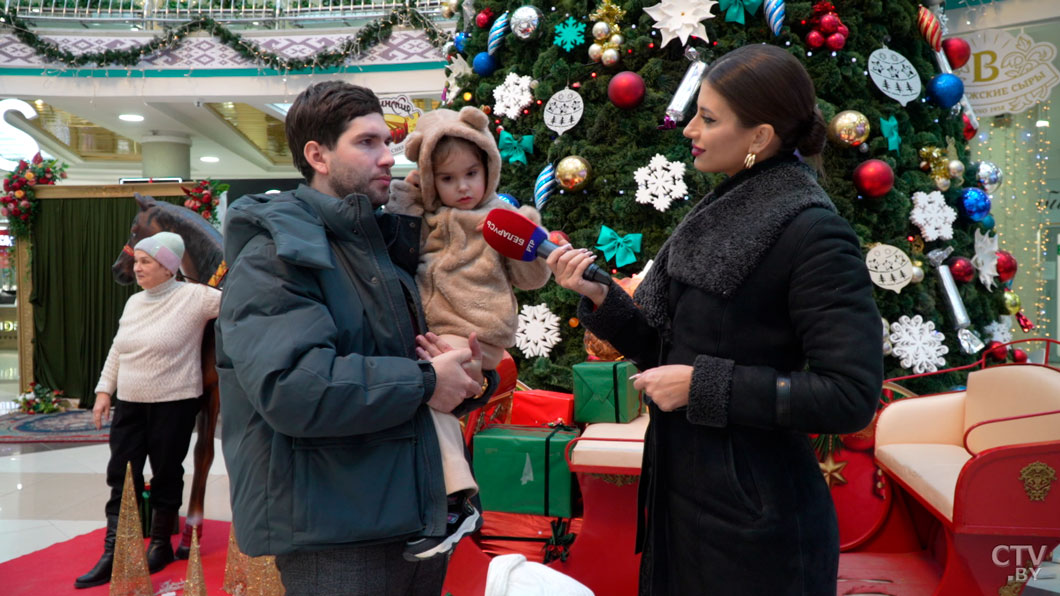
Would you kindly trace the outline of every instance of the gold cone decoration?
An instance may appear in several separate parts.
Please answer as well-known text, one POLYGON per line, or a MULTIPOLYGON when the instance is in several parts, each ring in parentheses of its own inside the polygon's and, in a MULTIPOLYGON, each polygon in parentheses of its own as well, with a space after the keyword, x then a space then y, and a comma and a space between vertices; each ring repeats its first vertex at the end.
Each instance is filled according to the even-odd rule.
POLYGON ((226 593, 244 596, 283 596, 285 592, 275 561, 275 556, 249 557, 240 550, 235 536, 233 527, 230 532, 223 589, 226 593))
POLYGON ((190 552, 186 578, 183 590, 183 596, 207 596, 207 592, 204 577, 201 558, 200 547, 198 539, 198 528, 193 526, 192 535, 192 541, 190 552))
POLYGON ((247 589, 250 563, 251 559, 240 551, 234 533, 234 525, 231 525, 226 558, 223 591, 229 594, 247 594, 247 589))
POLYGON ((114 596, 153 596, 153 589, 147 565, 144 543, 131 468, 131 463, 127 463, 117 530, 113 567, 109 595, 114 596))
POLYGON ((248 596, 283 596, 285 592, 278 569, 275 565, 275 556, 259 556, 251 559, 251 568, 248 586, 248 596))

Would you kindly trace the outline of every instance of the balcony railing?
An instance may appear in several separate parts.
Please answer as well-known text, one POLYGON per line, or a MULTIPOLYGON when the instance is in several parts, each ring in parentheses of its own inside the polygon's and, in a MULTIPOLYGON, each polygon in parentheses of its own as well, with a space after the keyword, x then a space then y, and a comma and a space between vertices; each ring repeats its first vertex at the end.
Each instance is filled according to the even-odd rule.
POLYGON ((426 15, 438 18, 445 0, 200 0, 0 0, 4 3, 5 11, 15 9, 20 18, 44 24, 51 23, 56 25, 74 23, 105 25, 109 23, 143 23, 146 29, 156 25, 183 22, 198 16, 208 16, 220 22, 267 27, 299 26, 313 22, 346 21, 377 18, 398 7, 412 6, 426 15))

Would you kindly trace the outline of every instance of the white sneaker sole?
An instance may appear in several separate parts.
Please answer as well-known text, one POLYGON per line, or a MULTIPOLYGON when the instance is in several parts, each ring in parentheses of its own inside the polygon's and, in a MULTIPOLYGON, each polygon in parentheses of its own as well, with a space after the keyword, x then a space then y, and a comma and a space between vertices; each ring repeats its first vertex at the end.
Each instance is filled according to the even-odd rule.
POLYGON ((434 547, 420 553, 403 553, 406 559, 412 561, 420 561, 435 557, 440 555, 449 553, 462 538, 472 533, 477 529, 481 514, 476 510, 473 515, 467 517, 456 530, 453 534, 447 536, 434 547))

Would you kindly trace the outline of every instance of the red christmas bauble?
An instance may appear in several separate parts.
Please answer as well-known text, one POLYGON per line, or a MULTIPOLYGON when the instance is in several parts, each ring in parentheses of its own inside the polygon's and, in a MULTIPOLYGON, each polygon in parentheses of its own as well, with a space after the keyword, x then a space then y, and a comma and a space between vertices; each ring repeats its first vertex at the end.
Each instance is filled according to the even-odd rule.
POLYGON ((1026 351, 1016 348, 1012 348, 1012 357, 1014 362, 1019 363, 1026 363, 1029 357, 1026 351))
POLYGON ((548 237, 550 241, 558 245, 571 244, 570 239, 568 235, 562 231, 558 230, 550 231, 548 237))
POLYGON ((1007 282, 1013 279, 1018 269, 1018 264, 1015 258, 1009 252, 1002 250, 996 252, 997 258, 997 270, 998 276, 1001 282, 1007 282))
POLYGON ((962 114, 962 118, 964 125, 962 133, 965 140, 970 141, 975 135, 977 131, 976 127, 973 126, 970 117, 966 114, 962 114))
POLYGON ((840 34, 845 38, 849 38, 849 28, 842 24, 840 24, 836 32, 840 34))
POLYGON ((493 17, 493 13, 491 9, 487 8, 477 14, 475 19, 476 25, 480 28, 487 28, 490 24, 493 17))
POLYGON ((894 173, 890 166, 884 161, 877 159, 870 159, 858 165, 853 172, 853 181, 859 192, 867 197, 874 198, 885 196, 893 188, 894 180, 894 173))
POLYGON ((962 256, 958 256, 952 258, 947 262, 953 277, 957 282, 964 283, 971 282, 975 277, 975 269, 970 259, 962 256))
POLYGON ((841 22, 837 14, 833 13, 827 13, 822 16, 819 21, 818 29, 826 36, 836 32, 841 24, 841 22))
POLYGON ((828 36, 826 40, 826 44, 830 50, 837 51, 843 49, 846 41, 846 37, 840 33, 836 32, 828 36))
POLYGON ((1006 360, 1008 349, 1001 342, 994 340, 987 342, 984 352, 986 356, 996 361, 1002 362, 1006 360))
POLYGON ((645 83, 640 75, 631 71, 625 71, 614 75, 608 85, 607 93, 611 102, 618 107, 624 109, 636 108, 643 100, 645 92, 645 83))
POLYGON ((951 68, 955 70, 964 66, 970 58, 971 50, 969 43, 963 39, 959 38, 948 38, 942 41, 942 48, 949 62, 951 68))
POLYGON ((812 49, 817 49, 823 46, 825 42, 824 36, 818 30, 813 30, 806 34, 805 40, 808 46, 812 49))

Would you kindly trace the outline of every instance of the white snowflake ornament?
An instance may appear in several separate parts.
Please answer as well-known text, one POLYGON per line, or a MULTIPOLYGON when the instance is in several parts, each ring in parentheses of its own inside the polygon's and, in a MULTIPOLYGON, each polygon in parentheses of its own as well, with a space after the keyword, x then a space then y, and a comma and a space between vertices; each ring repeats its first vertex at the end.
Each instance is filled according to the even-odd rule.
POLYGON ((914 193, 912 197, 914 207, 910 215, 911 222, 918 226, 925 241, 950 240, 953 236, 953 230, 952 225, 957 217, 956 211, 946 203, 940 191, 934 191, 929 194, 921 192, 914 193))
POLYGON ((995 280, 998 276, 997 263, 998 237, 995 235, 991 236, 989 232, 985 234, 976 228, 974 238, 975 254, 971 262, 978 272, 979 280, 988 290, 992 290, 995 280))
POLYGON ((984 327, 983 331, 985 335, 989 336, 990 340, 999 342, 1004 344, 1011 342, 1013 338, 1012 329, 1012 318, 1009 316, 1002 316, 997 320, 984 327))
POLYGON ((944 355, 948 353, 948 347, 943 344, 944 336, 941 332, 937 331, 933 322, 923 320, 922 316, 918 314, 911 318, 904 315, 896 322, 891 323, 891 330, 889 338, 892 345, 893 354, 900 359, 900 363, 904 368, 911 369, 917 374, 932 372, 945 365, 944 355))
POLYGON ((655 20, 654 27, 662 33, 661 47, 674 39, 680 39, 682 45, 686 44, 690 35, 709 41, 704 26, 700 21, 716 16, 709 11, 718 3, 713 0, 699 0, 693 3, 686 0, 664 0, 658 4, 643 8, 644 12, 655 20))
POLYGON ((516 346, 526 358, 541 356, 548 357, 552 348, 561 340, 559 332, 560 319, 550 311, 546 304, 542 303, 536 306, 524 305, 518 317, 518 326, 516 334, 516 346))
POLYGON ((641 167, 635 171, 634 178, 638 185, 635 197, 637 203, 653 205, 658 211, 665 211, 675 199, 683 198, 688 192, 687 186, 684 180, 685 166, 683 162, 670 161, 660 154, 656 154, 649 162, 648 166, 641 167))
POLYGON ((495 114, 506 116, 511 119, 517 119, 521 114, 521 110, 532 103, 533 99, 531 89, 532 78, 527 75, 519 75, 510 71, 504 82, 492 90, 496 101, 494 108, 495 114))

